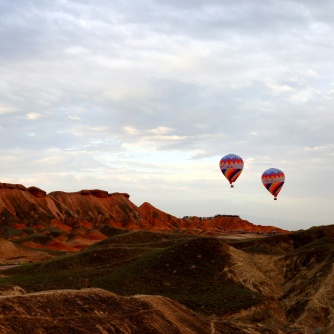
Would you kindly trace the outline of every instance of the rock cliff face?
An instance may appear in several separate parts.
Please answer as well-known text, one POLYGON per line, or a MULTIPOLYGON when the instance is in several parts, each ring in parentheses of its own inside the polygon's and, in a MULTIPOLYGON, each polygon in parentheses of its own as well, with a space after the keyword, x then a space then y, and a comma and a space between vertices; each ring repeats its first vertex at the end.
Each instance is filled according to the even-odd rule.
POLYGON ((114 227, 130 229, 143 229, 169 231, 185 228, 199 232, 206 231, 220 231, 267 232, 285 232, 275 227, 255 225, 237 216, 229 216, 219 215, 207 218, 197 217, 191 217, 177 218, 158 209, 145 201, 139 208, 131 202, 128 194, 115 192, 110 194, 106 191, 97 189, 72 192, 55 191, 48 194, 43 190, 35 186, 27 188, 22 185, 0 183, 0 217, 2 225, 31 227, 38 226, 49 226, 56 222, 64 224, 70 227, 85 225, 91 226, 91 228, 106 224, 114 227))
POLYGON ((103 190, 97 189, 90 190, 86 189, 76 192, 70 192, 56 191, 48 193, 37 187, 33 186, 28 188, 23 185, 17 184, 0 183, 0 236, 31 248, 45 248, 69 251, 81 249, 94 242, 106 238, 106 231, 111 228, 131 230, 144 230, 178 232, 194 234, 219 234, 231 232, 252 233, 282 233, 286 232, 277 228, 268 226, 257 226, 237 216, 228 216, 220 215, 208 218, 194 217, 185 217, 181 219, 164 212, 146 202, 138 207, 130 201, 130 196, 125 193, 109 193, 103 190))
POLYGON ((44 191, 36 187, 24 188, 18 185, 0 184, 0 217, 2 224, 11 226, 24 225, 25 227, 44 226, 50 225, 55 220, 71 227, 72 226, 91 223, 92 227, 106 223, 120 227, 125 227, 129 222, 139 227, 141 218, 138 213, 138 209, 133 203, 129 201, 129 195, 122 193, 115 193, 111 194, 102 190, 84 190, 77 192, 68 193, 60 191, 52 192, 48 194, 44 191))

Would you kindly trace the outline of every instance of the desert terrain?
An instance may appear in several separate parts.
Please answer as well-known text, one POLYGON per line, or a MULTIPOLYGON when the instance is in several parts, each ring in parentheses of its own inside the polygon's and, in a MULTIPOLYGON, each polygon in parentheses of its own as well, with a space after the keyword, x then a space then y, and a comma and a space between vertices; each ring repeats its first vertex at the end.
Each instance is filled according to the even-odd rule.
POLYGON ((286 231, 273 226, 259 226, 235 216, 220 214, 213 217, 189 217, 177 218, 146 203, 138 207, 132 203, 127 193, 112 193, 96 189, 67 193, 59 191, 48 193, 36 187, 1 183, 0 188, 0 217, 1 221, 0 258, 0 306, 1 310, 0 333, 200 333, 216 334, 223 333, 308 333, 334 333, 334 285, 333 280, 334 240, 334 225, 319 226, 299 231, 286 231))

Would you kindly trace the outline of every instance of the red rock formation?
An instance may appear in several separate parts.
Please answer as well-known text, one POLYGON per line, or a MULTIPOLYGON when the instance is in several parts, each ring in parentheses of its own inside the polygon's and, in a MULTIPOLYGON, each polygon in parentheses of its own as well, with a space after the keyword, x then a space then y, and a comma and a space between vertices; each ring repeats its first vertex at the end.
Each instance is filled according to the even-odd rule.
POLYGON ((16 188, 14 184, 7 183, 3 183, 3 187, 9 189, 15 189, 16 188))
POLYGON ((122 193, 116 192, 115 193, 111 193, 110 196, 115 195, 121 195, 129 199, 130 197, 130 195, 126 193, 122 193))
POLYGON ((94 196, 98 197, 99 198, 108 198, 109 196, 108 192, 106 191, 101 190, 97 189, 93 190, 91 190, 91 194, 94 196))
POLYGON ((27 189, 24 185, 20 184, 15 184, 16 189, 23 190, 21 191, 26 191, 27 189))
MULTIPOLYGON (((76 236, 80 237, 82 245, 91 243, 92 237, 99 239, 104 237, 97 232, 107 225, 116 228, 123 228, 132 230, 176 231, 191 234, 215 235, 228 232, 257 233, 286 232, 275 227, 255 225, 237 216, 228 216, 220 215, 205 218, 197 217, 185 217, 181 219, 164 212, 145 202, 139 208, 131 202, 128 194, 115 192, 110 194, 106 191, 97 189, 91 190, 84 190, 69 193, 60 191, 48 193, 36 187, 25 188, 24 186, 1 183, 0 188, 0 230, 10 238, 21 238, 37 233, 34 240, 28 239, 29 244, 42 242, 44 248, 52 247, 57 248, 61 243, 69 245, 70 241, 76 236), (59 234, 63 235, 61 240, 51 243, 59 234), (93 235, 89 230, 94 230, 93 235)), ((79 248, 77 239, 76 245, 68 246, 79 248)))
POLYGON ((28 192, 30 193, 37 198, 42 198, 46 196, 46 192, 45 191, 40 189, 40 188, 34 186, 30 186, 32 187, 27 188, 28 192))
POLYGON ((143 220, 146 224, 146 228, 151 230, 170 231, 180 227, 182 221, 179 219, 156 208, 148 202, 144 202, 138 209, 138 211, 143 220))
POLYGON ((85 196, 87 195, 90 195, 91 193, 91 191, 89 190, 82 190, 81 189, 80 194, 85 196))

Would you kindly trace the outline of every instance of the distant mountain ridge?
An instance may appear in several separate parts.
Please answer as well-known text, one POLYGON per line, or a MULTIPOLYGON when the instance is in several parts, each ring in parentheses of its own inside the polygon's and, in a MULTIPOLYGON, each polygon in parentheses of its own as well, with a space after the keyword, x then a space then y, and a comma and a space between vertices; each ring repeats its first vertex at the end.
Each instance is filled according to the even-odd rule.
POLYGON ((267 226, 255 225, 237 216, 229 215, 217 215, 213 217, 204 217, 188 216, 181 219, 159 210, 147 202, 138 207, 129 200, 130 195, 126 193, 109 193, 104 190, 97 189, 72 192, 55 191, 47 194, 44 190, 34 186, 28 188, 19 184, 0 183, 0 216, 1 222, 10 225, 22 224, 28 226, 51 224, 55 219, 71 227, 77 224, 90 222, 94 227, 103 224, 130 229, 137 229, 160 230, 165 231, 185 228, 200 231, 224 230, 228 231, 263 232, 287 232, 274 226, 267 226))
POLYGON ((0 235, 10 240, 20 240, 27 246, 35 248, 40 244, 47 248, 70 250, 81 249, 89 244, 106 237, 105 232, 107 228, 113 228, 131 230, 144 230, 174 232, 181 232, 191 234, 213 235, 232 232, 245 233, 274 234, 288 232, 273 226, 267 226, 255 225, 237 216, 219 215, 212 217, 188 217, 178 218, 162 211, 147 202, 138 207, 130 201, 129 194, 120 192, 110 193, 104 190, 96 189, 90 190, 86 189, 75 192, 54 191, 49 193, 35 186, 29 187, 19 184, 0 183, 0 235))

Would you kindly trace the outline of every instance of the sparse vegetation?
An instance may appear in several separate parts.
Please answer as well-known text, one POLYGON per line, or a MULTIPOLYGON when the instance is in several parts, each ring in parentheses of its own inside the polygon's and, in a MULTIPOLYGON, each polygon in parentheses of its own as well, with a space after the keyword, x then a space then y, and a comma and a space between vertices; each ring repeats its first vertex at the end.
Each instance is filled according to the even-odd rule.
POLYGON ((100 232, 109 237, 115 236, 117 235, 121 235, 129 232, 128 230, 124 229, 119 229, 112 227, 111 226, 106 224, 107 225, 103 225, 100 229, 100 232))
POLYGON ((22 231, 18 229, 11 226, 5 226, 5 230, 4 237, 7 238, 11 238, 16 236, 20 236, 18 235, 22 234, 22 231))
MULTIPOLYGON (((309 243, 296 247, 297 244, 292 242, 292 236, 276 236, 235 241, 230 240, 228 245, 223 239, 211 237, 201 237, 177 233, 166 233, 142 231, 133 232, 106 228, 106 232, 114 235, 93 245, 80 252, 65 255, 47 261, 20 266, 2 272, 7 276, 0 279, 0 286, 19 285, 27 291, 38 291, 58 289, 97 287, 125 296, 140 294, 147 295, 161 295, 172 299, 203 315, 214 315, 218 318, 231 313, 249 309, 254 309, 239 320, 251 324, 260 324, 265 328, 273 328, 277 322, 275 311, 265 308, 266 301, 274 302, 263 295, 257 284, 253 283, 253 290, 229 275, 234 270, 229 247, 235 247, 250 254, 276 258, 285 263, 285 275, 282 276, 291 288, 287 290, 276 303, 283 303, 287 300, 293 300, 294 296, 305 296, 292 302, 286 311, 287 319, 292 323, 307 311, 309 299, 306 293, 311 287, 320 285, 319 280, 328 276, 334 259, 333 244, 330 236, 315 239, 311 238, 309 243), (305 274, 313 270, 315 263, 323 263, 316 275, 311 275, 305 280, 305 274), (300 273, 302 267, 305 273, 300 273)), ((231 324, 217 321, 217 328, 234 328, 231 324)), ((280 330, 293 333, 293 326, 286 326, 280 330)), ((32 234, 29 238, 37 240, 41 235, 32 234)), ((327 307, 326 320, 331 312, 327 307)), ((274 329, 267 333, 276 333, 274 329)), ((299 238, 294 234, 294 240, 299 238)), ((43 231, 50 232, 50 228, 43 231)))
POLYGON ((47 244, 48 242, 52 240, 52 236, 48 235, 44 235, 43 233, 35 233, 24 238, 16 239, 13 240, 14 243, 20 243, 32 241, 40 244, 43 245, 47 244))
POLYGON ((26 227, 21 230, 21 231, 29 235, 34 234, 35 232, 34 228, 30 227, 26 227))
POLYGON ((46 289, 98 287, 123 295, 144 294, 159 294, 176 300, 198 312, 206 314, 222 314, 239 310, 261 302, 262 298, 260 294, 230 280, 223 272, 229 261, 227 246, 223 241, 215 238, 198 238, 167 234, 159 234, 139 232, 113 237, 101 242, 79 253, 68 255, 41 263, 31 264, 10 269, 6 271, 7 277, 0 280, 0 284, 11 284, 18 285, 30 291, 38 291, 46 289), (157 240, 153 242, 146 242, 151 240, 154 236, 157 240))
POLYGON ((50 236, 54 238, 59 236, 63 234, 65 234, 63 233, 65 232, 60 229, 56 227, 47 227, 39 231, 42 233, 48 236, 50 236))

